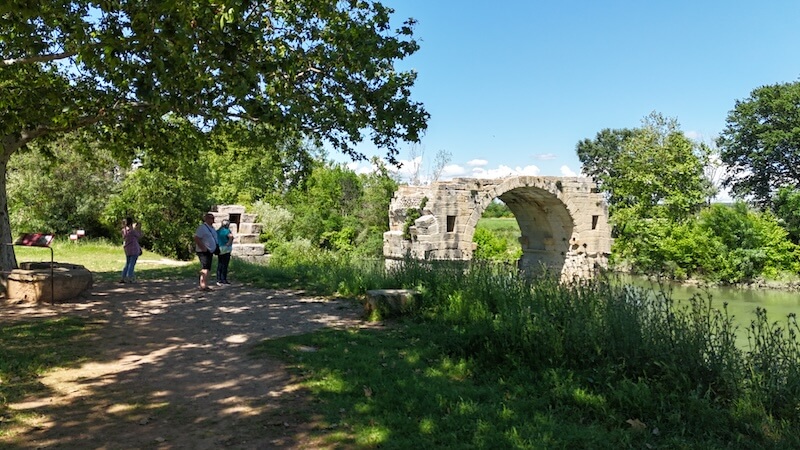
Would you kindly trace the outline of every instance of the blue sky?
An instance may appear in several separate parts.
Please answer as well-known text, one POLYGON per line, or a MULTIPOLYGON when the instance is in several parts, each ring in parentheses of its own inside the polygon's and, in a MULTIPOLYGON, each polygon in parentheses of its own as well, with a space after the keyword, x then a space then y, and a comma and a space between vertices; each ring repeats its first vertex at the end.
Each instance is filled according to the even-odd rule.
MULTIPOLYGON (((423 103, 431 115, 428 130, 414 152, 422 157, 420 173, 428 173, 438 152, 444 150, 452 156, 443 178, 520 174, 571 175, 581 172, 574 145, 580 140, 594 137, 602 128, 634 128, 652 111, 677 118, 683 131, 693 138, 710 142, 724 127, 728 112, 758 86, 800 80, 800 0, 735 1, 563 1, 511 0, 495 2, 436 0, 383 0, 384 5, 394 8, 396 20, 412 17, 419 21, 414 33, 422 48, 414 55, 400 63, 399 68, 416 70, 419 76, 411 97, 423 103)), ((367 144, 358 148, 369 156, 384 153, 367 144)), ((401 150, 400 160, 409 160, 413 155, 410 144, 401 150)))

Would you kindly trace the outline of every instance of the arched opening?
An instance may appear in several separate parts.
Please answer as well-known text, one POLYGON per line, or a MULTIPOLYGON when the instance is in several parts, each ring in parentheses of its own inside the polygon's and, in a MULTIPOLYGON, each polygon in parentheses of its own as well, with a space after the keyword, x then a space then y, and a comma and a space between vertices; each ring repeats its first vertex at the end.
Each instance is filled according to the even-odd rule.
POLYGON ((611 242, 605 205, 602 196, 593 191, 594 185, 590 180, 581 178, 520 176, 495 180, 473 179, 456 179, 427 186, 401 186, 392 201, 389 214, 390 228, 384 235, 384 255, 387 259, 387 266, 401 262, 404 258, 463 260, 474 259, 476 247, 474 236, 484 211, 497 199, 505 203, 514 216, 518 227, 521 255, 516 264, 524 270, 537 271, 543 266, 553 272, 561 274, 562 279, 589 278, 600 267, 605 267, 611 242))
POLYGON ((517 219, 508 206, 498 198, 494 198, 487 206, 477 223, 472 240, 475 245, 475 249, 472 256, 472 260, 486 260, 516 265, 522 254, 520 239, 521 234, 517 219))
POLYGON ((511 210, 516 218, 521 231, 520 242, 523 252, 518 264, 521 269, 537 268, 543 266, 559 274, 565 263, 567 253, 570 245, 569 240, 573 233, 574 223, 570 214, 563 202, 550 192, 532 187, 520 187, 504 193, 499 197, 511 210))
MULTIPOLYGON (((502 193, 497 197, 512 213, 518 227, 518 240, 522 254, 517 261, 518 268, 526 270, 537 270, 543 267, 556 273, 560 273, 565 263, 574 227, 574 222, 564 203, 552 193, 540 188, 529 186, 523 186, 514 188, 502 193)), ((481 210, 481 217, 486 209, 491 209, 491 201, 481 210)))

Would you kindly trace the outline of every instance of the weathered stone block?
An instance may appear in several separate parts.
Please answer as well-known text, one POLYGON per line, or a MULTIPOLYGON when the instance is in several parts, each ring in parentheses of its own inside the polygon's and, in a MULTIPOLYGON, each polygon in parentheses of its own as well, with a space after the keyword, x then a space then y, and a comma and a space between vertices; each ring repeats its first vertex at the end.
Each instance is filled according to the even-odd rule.
POLYGON ((36 262, 34 263, 21 263, 19 269, 12 270, 8 277, 6 289, 6 299, 21 300, 32 302, 62 302, 76 298, 93 285, 93 277, 90 271, 83 266, 71 264, 53 263, 52 272, 50 262, 36 262))
POLYGON ((414 224, 417 234, 423 235, 434 234, 438 234, 439 230, 438 223, 436 219, 433 215, 425 215, 415 220, 414 224))
POLYGON ((263 225, 259 223, 241 223, 238 232, 245 234, 260 234, 263 228, 263 225))
POLYGON ((265 254, 265 249, 263 244, 234 244, 232 248, 232 256, 259 256, 265 254))
POLYGON ((216 209, 216 213, 226 214, 230 215, 231 214, 245 214, 245 207, 240 205, 217 205, 215 209, 216 209))
POLYGON ((235 235, 235 243, 240 244, 258 244, 260 240, 260 234, 240 234, 235 235))
POLYGON ((366 317, 371 318, 383 319, 399 316, 418 305, 420 295, 417 291, 404 289, 380 289, 378 290, 369 290, 364 304, 366 317))
POLYGON ((260 257, 266 254, 265 246, 259 242, 262 228, 262 224, 254 223, 258 215, 245 213, 245 207, 238 205, 218 205, 210 211, 215 217, 215 222, 214 226, 218 229, 221 225, 222 220, 230 220, 231 215, 238 215, 239 224, 233 223, 230 224, 230 228, 234 235, 234 242, 231 254, 240 259, 246 259, 260 260, 260 257))

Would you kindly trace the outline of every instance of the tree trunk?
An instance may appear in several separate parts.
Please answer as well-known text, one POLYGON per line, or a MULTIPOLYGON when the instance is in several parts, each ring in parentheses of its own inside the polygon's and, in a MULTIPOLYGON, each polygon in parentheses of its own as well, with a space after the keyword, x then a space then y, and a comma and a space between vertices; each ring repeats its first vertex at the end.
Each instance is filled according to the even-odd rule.
POLYGON ((17 263, 13 246, 10 219, 8 209, 7 182, 6 178, 7 172, 7 167, 11 156, 20 145, 16 142, 3 139, 0 155, 0 272, 0 276, 4 282, 11 270, 17 268, 17 263))

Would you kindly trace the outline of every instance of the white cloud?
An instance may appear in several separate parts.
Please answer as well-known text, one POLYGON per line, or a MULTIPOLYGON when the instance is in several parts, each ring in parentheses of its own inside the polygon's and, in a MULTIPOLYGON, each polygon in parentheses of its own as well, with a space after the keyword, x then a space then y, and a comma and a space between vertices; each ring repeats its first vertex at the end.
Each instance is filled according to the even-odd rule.
POLYGON ((540 170, 537 166, 533 165, 528 165, 521 169, 519 167, 515 168, 519 175, 527 175, 532 176, 539 175, 540 171, 540 170))
POLYGON ((702 140, 704 136, 701 132, 695 131, 688 131, 684 133, 686 137, 687 137, 692 140, 698 141, 702 140))
MULTIPOLYGON (((350 161, 345 164, 346 168, 357 174, 362 174, 366 175, 376 173, 378 169, 377 165, 370 163, 372 162, 358 161, 350 161)), ((391 172, 393 171, 393 167, 387 165, 387 169, 391 172)))
POLYGON ((350 170, 354 172, 359 174, 364 173, 369 173, 373 170, 370 166, 364 165, 359 161, 351 161, 346 163, 346 167, 350 170))
POLYGON ((371 174, 376 172, 376 167, 372 165, 368 166, 360 166, 355 169, 354 170, 355 173, 364 175, 371 174))
POLYGON ((483 159, 474 159, 465 163, 469 166, 474 166, 472 167, 479 166, 484 166, 488 165, 488 161, 483 159))
POLYGON ((539 174, 541 169, 534 165, 525 166, 524 168, 517 167, 513 168, 503 165, 501 165, 495 169, 472 168, 473 176, 477 178, 484 178, 491 179, 514 175, 520 175, 535 176, 539 174))
POLYGON ((420 176, 423 176, 422 171, 420 168, 422 164, 422 156, 418 156, 411 160, 397 160, 401 164, 401 168, 391 167, 389 169, 390 171, 399 175, 404 178, 408 178, 415 173, 419 173, 420 176))
POLYGON ((570 177, 574 177, 578 175, 567 166, 563 164, 560 168, 560 172, 562 176, 570 177))
POLYGON ((544 161, 551 160, 555 160, 558 156, 552 153, 544 153, 542 154, 538 154, 534 156, 535 159, 544 161))
POLYGON ((449 179, 458 177, 466 174, 467 173, 466 169, 459 165, 455 164, 451 164, 444 167, 441 174, 441 179, 449 179))

